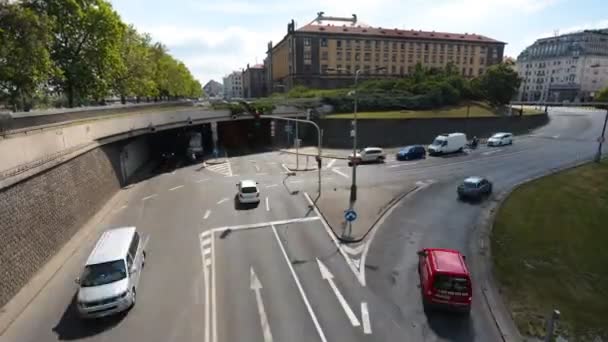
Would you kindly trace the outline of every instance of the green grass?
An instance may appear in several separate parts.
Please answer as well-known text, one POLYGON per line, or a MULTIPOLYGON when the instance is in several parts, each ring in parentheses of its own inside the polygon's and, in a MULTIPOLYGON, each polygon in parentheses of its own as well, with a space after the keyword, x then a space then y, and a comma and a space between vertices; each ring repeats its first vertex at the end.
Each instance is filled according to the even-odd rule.
MULTIPOLYGON (((360 119, 398 119, 451 118, 462 118, 467 117, 467 105, 460 105, 462 106, 451 107, 429 110, 413 110, 391 111, 369 112, 358 112, 357 117, 360 119)), ((496 115, 492 108, 486 105, 480 104, 471 104, 469 112, 469 117, 492 117, 496 115)), ((353 118, 353 113, 347 113, 345 114, 335 114, 327 115, 326 118, 333 119, 349 119, 353 118)))
POLYGON ((543 335, 544 318, 554 307, 561 311, 561 333, 577 337, 569 341, 589 340, 591 335, 599 335, 608 339, 608 161, 600 164, 590 164, 541 179, 525 185, 514 192, 506 201, 498 213, 492 237, 493 260, 497 277, 520 332, 527 335, 543 335))

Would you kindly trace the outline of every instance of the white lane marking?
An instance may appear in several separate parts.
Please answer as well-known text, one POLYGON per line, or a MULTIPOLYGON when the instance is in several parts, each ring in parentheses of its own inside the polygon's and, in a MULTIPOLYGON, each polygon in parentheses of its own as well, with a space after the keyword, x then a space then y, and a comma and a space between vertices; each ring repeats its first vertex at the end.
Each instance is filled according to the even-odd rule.
POLYGON ((335 173, 343 177, 348 178, 350 177, 346 174, 342 172, 339 169, 335 168, 330 169, 335 173))
POLYGON ((308 299, 297 275, 290 261, 282 242, 281 241, 275 226, 271 224, 271 227, 277 242, 278 243, 288 267, 294 280, 311 318, 322 342, 328 342, 323 331, 308 299))
POLYGON ((258 176, 268 175, 268 173, 256 173, 257 177, 258 176))
POLYGON ((210 248, 205 248, 203 251, 203 255, 206 256, 211 254, 211 252, 210 248))
POLYGON ((322 279, 327 280, 332 290, 337 298, 345 313, 350 321, 352 326, 356 327, 360 326, 360 322, 339 290, 333 279, 334 277, 327 267, 319 260, 321 259, 316 258, 321 275, 322 279))
POLYGON ((267 162, 267 164, 271 165, 275 165, 278 163, 276 162, 267 162))
POLYGON ((142 197, 142 201, 146 201, 147 200, 158 196, 157 194, 153 194, 148 196, 147 196, 143 198, 142 197))
POLYGON ((240 230, 253 229, 271 226, 274 225, 278 225, 291 224, 303 222, 307 222, 314 221, 322 219, 318 216, 314 217, 308 217, 292 219, 274 221, 251 224, 231 226, 227 226, 210 229, 214 232, 218 231, 233 230, 240 230))
POLYGON ((343 249, 348 253, 352 255, 356 255, 360 254, 363 250, 364 248, 364 244, 361 244, 355 247, 351 247, 347 245, 342 246, 343 249))
POLYGON ((123 210, 127 208, 127 205, 124 205, 120 207, 115 209, 115 213, 116 212, 123 210))
POLYGON ((279 185, 277 184, 272 184, 265 187, 268 188, 276 187, 279 185))
POLYGON ((210 215, 211 214, 211 210, 206 210, 205 214, 204 215, 203 219, 207 219, 210 215))
POLYGON ((289 182, 291 184, 303 183, 302 182, 304 181, 302 180, 294 180, 289 182))
POLYGON ((366 285, 365 278, 358 270, 351 259, 347 256, 344 250, 342 249, 340 244, 332 232, 328 224, 322 217, 318 209, 314 204, 308 193, 304 193, 305 197, 310 205, 313 209, 321 221, 326 232, 330 237, 334 243, 345 260, 347 264, 361 285, 361 286, 365 287, 366 285))
POLYGON ((281 166, 285 171, 289 173, 292 172, 285 164, 281 164, 281 166))
POLYGON ((361 310, 363 325, 363 329, 365 334, 370 334, 372 333, 370 319, 367 303, 362 301, 361 306, 361 310))
POLYGON ((557 139, 561 136, 559 135, 555 135, 551 138, 556 139, 557 139))
POLYGON ((255 294, 258 310, 259 315, 263 334, 264 342, 272 342, 273 340, 268 320, 263 303, 261 294, 261 290, 263 287, 252 266, 250 269, 250 288, 255 294))
POLYGON ((181 188, 185 186, 184 185, 180 185, 169 189, 169 191, 173 191, 181 188))
POLYGON ((204 182, 209 180, 207 177, 206 179, 201 179, 194 182, 199 183, 204 182))
POLYGON ((493 150, 491 151, 483 152, 482 155, 489 155, 500 152, 500 150, 493 150))
POLYGON ((416 193, 424 189, 435 182, 431 180, 427 183, 422 181, 415 190, 411 191, 408 195, 404 197, 385 212, 381 218, 375 224, 375 228, 371 231, 370 235, 367 240, 361 257, 360 266, 360 275, 364 283, 366 278, 365 274, 366 270, 365 264, 367 255, 369 251, 370 246, 374 238, 376 233, 382 225, 386 218, 390 216, 393 210, 398 207, 400 202, 404 199, 411 196, 416 193))
POLYGON ((216 203, 218 204, 221 204, 229 200, 229 198, 224 198, 220 200, 216 203))
POLYGON ((327 165, 326 166, 327 168, 331 168, 336 161, 336 159, 331 159, 327 165))
POLYGON ((210 267, 212 262, 209 257, 211 253, 211 248, 210 244, 212 243, 213 236, 211 231, 205 231, 199 235, 202 262, 203 268, 204 281, 205 291, 205 303, 204 307, 205 313, 205 318, 204 327, 205 333, 204 342, 210 342, 210 332, 211 334, 210 325, 211 316, 210 311, 210 283, 208 267, 210 267))
POLYGON ((256 172, 260 172, 260 169, 258 165, 256 164, 254 164, 254 166, 256 170, 256 172))
POLYGON ((386 166, 389 168, 394 168, 398 167, 414 165, 418 164, 418 162, 413 162, 415 163, 399 163, 394 165, 386 166))
POLYGON ((211 237, 211 247, 212 255, 211 262, 212 260, 211 267, 211 274, 212 278, 211 289, 211 296, 212 296, 211 300, 213 309, 212 314, 212 341, 217 342, 217 319, 216 296, 216 270, 215 257, 214 259, 215 253, 215 240, 212 232, 211 237))
POLYGON ((266 209, 266 211, 270 211, 269 200, 269 199, 267 196, 265 199, 266 209))

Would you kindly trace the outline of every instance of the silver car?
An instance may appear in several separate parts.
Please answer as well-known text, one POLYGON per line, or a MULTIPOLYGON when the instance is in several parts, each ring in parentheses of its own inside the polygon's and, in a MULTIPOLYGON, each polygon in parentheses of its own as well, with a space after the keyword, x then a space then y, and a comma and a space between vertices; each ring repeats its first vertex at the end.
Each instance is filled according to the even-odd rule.
POLYGON ((75 280, 79 287, 77 297, 77 306, 80 316, 84 318, 96 318, 111 315, 128 309, 135 305, 137 288, 141 277, 141 271, 145 262, 145 247, 135 227, 126 227, 108 230, 103 233, 87 260, 82 275, 75 280))

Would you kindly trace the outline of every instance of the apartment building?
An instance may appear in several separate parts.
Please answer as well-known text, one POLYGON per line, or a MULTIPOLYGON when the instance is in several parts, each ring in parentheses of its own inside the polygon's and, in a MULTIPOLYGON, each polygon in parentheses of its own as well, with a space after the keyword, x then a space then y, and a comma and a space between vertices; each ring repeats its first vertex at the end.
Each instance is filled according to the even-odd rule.
POLYGON ((474 77, 483 74, 487 67, 502 62, 505 43, 482 35, 465 33, 461 34, 414 30, 404 30, 393 28, 372 27, 359 22, 356 15, 351 18, 325 17, 321 11, 314 21, 297 29, 293 20, 287 26, 287 34, 277 45, 269 43, 266 60, 269 66, 269 77, 272 81, 271 87, 273 91, 287 90, 297 85, 319 88, 341 87, 352 83, 353 74, 360 69, 360 78, 403 77, 413 72, 415 65, 419 63, 426 67, 443 67, 452 62, 465 77, 474 77))
POLYGON ((244 94, 243 93, 243 76, 241 71, 233 71, 232 73, 224 77, 223 79, 224 97, 228 99, 235 98, 243 98, 244 94))
POLYGON ((243 72, 243 93, 245 98, 254 98, 266 96, 266 80, 265 69, 263 64, 258 64, 251 66, 248 63, 246 68, 243 72))
POLYGON ((517 71, 522 80, 517 99, 524 101, 588 101, 592 99, 597 91, 608 86, 608 29, 588 30, 539 39, 533 44, 525 49, 517 58, 517 71))

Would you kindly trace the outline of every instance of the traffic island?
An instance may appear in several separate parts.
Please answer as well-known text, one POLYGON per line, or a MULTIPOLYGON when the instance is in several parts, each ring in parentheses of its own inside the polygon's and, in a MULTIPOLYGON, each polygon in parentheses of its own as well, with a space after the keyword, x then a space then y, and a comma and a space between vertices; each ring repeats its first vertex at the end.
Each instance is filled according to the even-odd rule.
POLYGON ((608 235, 608 162, 598 164, 588 164, 527 183, 516 189, 503 203, 496 215, 491 237, 491 246, 494 271, 499 287, 519 331, 524 335, 542 338, 546 333, 546 320, 555 308, 561 312, 555 335, 578 341, 608 341, 608 255, 606 245, 608 235))
POLYGON ((338 236, 345 240, 360 240, 375 224, 384 213, 405 194, 410 192, 416 188, 416 184, 412 182, 411 185, 407 183, 399 187, 389 186, 359 187, 356 202, 353 209, 356 214, 356 219, 349 224, 346 219, 345 215, 349 206, 350 186, 346 186, 327 188, 323 190, 323 194, 317 203, 318 208, 327 222, 338 236))

